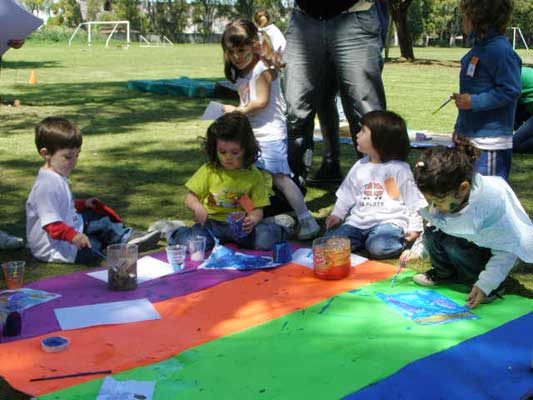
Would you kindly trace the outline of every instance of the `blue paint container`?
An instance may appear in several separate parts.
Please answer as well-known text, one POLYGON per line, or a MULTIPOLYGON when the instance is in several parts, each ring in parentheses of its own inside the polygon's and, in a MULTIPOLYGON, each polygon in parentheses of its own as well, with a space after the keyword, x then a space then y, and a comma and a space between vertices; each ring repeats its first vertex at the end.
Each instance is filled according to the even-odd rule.
POLYGON ((273 248, 273 262, 283 264, 292 261, 292 251, 290 245, 288 241, 278 242, 274 243, 273 248))
POLYGON ((243 238, 247 236, 247 234, 244 230, 244 221, 246 217, 246 213, 242 211, 236 211, 238 212, 233 212, 228 215, 227 221, 230 225, 230 228, 233 234, 238 238, 243 238))
POLYGON ((66 350, 68 347, 70 342, 67 338, 60 336, 53 336, 43 339, 41 342, 42 349, 46 352, 58 352, 66 350))

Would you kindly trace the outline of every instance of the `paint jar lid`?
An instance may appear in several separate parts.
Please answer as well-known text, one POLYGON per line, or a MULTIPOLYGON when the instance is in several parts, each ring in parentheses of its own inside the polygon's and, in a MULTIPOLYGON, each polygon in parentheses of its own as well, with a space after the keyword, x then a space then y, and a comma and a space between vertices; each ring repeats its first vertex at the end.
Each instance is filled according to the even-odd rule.
POLYGON ((46 338, 41 341, 42 349, 46 352, 58 352, 68 349, 70 341, 66 338, 61 336, 52 336, 46 338))

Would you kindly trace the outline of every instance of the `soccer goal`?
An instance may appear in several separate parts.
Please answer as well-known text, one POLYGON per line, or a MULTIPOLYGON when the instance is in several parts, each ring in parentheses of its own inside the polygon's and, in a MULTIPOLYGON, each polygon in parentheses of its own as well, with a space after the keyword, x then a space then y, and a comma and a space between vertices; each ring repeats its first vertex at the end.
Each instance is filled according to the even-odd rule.
POLYGON ((140 41, 141 43, 140 47, 153 47, 172 46, 175 44, 166 37, 167 36, 161 35, 147 34, 146 36, 140 35, 139 36, 140 41))
POLYGON ((520 28, 518 27, 510 27, 509 29, 513 30, 512 31, 512 41, 513 49, 517 49, 516 48, 517 37, 518 35, 524 45, 526 50, 529 50, 527 43, 524 37, 520 28))
POLYGON ((106 40, 105 48, 109 47, 109 43, 113 35, 117 29, 121 25, 126 25, 126 48, 129 48, 130 44, 130 24, 127 20, 125 21, 92 21, 80 23, 75 30, 71 36, 69 40, 69 48, 71 45, 73 39, 82 26, 87 26, 87 34, 88 46, 91 46, 92 34, 92 27, 95 25, 112 25, 113 27, 106 40))

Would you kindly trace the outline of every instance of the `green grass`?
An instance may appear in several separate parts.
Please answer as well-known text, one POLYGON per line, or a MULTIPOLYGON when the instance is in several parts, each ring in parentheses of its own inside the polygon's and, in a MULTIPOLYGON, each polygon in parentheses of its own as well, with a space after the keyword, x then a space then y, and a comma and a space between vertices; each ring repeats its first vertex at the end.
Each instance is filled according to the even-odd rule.
MULTIPOLYGON (((199 148, 198 136, 203 135, 208 124, 199 119, 209 100, 155 95, 126 89, 126 80, 188 77, 215 80, 223 79, 222 53, 218 45, 177 45, 170 48, 142 48, 134 46, 127 50, 120 47, 106 49, 100 44, 91 48, 79 45, 72 47, 29 42, 20 51, 10 50, 4 57, 0 78, 0 188, 2 204, 0 228, 24 237, 25 225, 25 201, 41 162, 33 143, 33 126, 45 116, 60 115, 72 119, 82 128, 84 135, 83 152, 76 169, 70 178, 76 197, 96 196, 115 208, 129 224, 142 228, 159 219, 176 218, 191 222, 191 214, 183 206, 184 183, 203 161, 199 148), (36 86, 27 84, 31 70, 36 70, 39 82, 36 86), (21 107, 9 106, 16 99, 20 100, 21 107)), ((391 51, 392 60, 385 65, 383 73, 389 108, 404 116, 410 128, 444 132, 452 132, 456 111, 451 104, 434 116, 430 113, 452 93, 458 90, 459 59, 467 50, 461 49, 416 49, 417 62, 409 63, 400 60, 396 48, 391 51)), ((529 214, 533 214, 533 190, 530 182, 533 159, 527 155, 514 158, 511 184, 529 214)), ((25 259, 28 264, 26 282, 85 268, 75 265, 47 264, 35 262, 25 250, 15 252, 0 252, 0 260, 25 259)), ((311 188, 307 196, 309 207, 317 217, 326 217, 334 201, 334 188, 324 189, 311 188)), ((527 270, 530 266, 522 264, 514 272, 517 291, 533 298, 533 279, 527 270)), ((342 146, 342 164, 345 171, 354 163, 355 155, 351 146, 342 146)), ((521 52, 524 61, 533 62, 532 54, 521 52)), ((315 155, 315 164, 320 163, 320 155, 315 155)))

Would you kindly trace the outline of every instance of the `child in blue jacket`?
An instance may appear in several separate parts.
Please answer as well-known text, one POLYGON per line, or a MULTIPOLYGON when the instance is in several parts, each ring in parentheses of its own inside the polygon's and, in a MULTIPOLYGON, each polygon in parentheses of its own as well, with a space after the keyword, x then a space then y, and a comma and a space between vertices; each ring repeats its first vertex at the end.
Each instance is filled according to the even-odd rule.
POLYGON ((504 35, 512 13, 512 0, 461 0, 460 4, 463 14, 463 32, 472 35, 474 42, 473 48, 461 59, 460 86, 460 93, 453 96, 459 110, 454 135, 462 135, 468 138, 474 146, 481 150, 481 155, 476 165, 476 172, 485 175, 498 175, 507 180, 510 172, 513 145, 512 140, 515 110, 521 91, 520 71, 522 62, 504 35))

